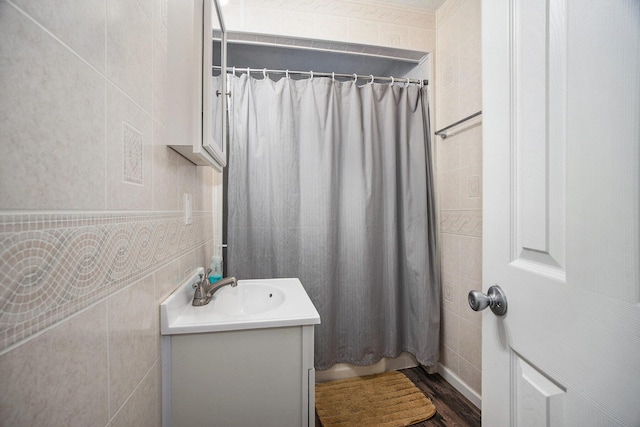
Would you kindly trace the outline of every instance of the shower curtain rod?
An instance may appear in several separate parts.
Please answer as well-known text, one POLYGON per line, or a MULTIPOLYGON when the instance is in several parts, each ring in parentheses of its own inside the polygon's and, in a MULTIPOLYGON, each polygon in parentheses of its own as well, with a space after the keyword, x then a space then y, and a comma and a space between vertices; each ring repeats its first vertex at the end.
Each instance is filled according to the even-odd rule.
MULTIPOLYGON (((384 81, 392 83, 414 84, 422 86, 428 85, 428 80, 404 78, 367 75, 337 73, 325 72, 303 71, 285 70, 270 69, 262 68, 264 69, 245 67, 226 67, 227 73, 235 74, 236 72, 255 73, 261 73, 266 77, 269 73, 278 74, 283 74, 287 76, 291 74, 306 75, 310 76, 310 78, 317 77, 330 77, 334 80, 336 77, 345 78, 352 78, 357 81, 367 79, 371 84, 375 81, 384 81)), ((221 69, 221 66, 213 66, 212 69, 221 69)))

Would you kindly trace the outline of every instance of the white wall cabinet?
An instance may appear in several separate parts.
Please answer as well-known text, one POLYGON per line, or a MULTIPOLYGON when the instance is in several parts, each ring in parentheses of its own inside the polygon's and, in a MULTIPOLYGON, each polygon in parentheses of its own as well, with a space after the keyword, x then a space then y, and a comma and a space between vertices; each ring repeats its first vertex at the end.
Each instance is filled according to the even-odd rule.
POLYGON ((227 164, 226 145, 226 33, 221 11, 217 0, 169 0, 167 5, 168 29, 167 60, 167 137, 171 147, 197 165, 207 165, 221 171, 227 164))

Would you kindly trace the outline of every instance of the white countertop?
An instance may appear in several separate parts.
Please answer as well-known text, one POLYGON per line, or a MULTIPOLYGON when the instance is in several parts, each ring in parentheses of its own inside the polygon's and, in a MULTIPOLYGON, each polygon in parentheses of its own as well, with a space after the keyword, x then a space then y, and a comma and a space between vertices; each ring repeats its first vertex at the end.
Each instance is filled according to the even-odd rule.
MULTIPOLYGON (((194 290, 191 285, 199 280, 199 274, 204 274, 204 269, 199 268, 161 304, 161 335, 201 333, 305 325, 320 324, 320 317, 299 279, 291 278, 238 280, 238 288, 244 283, 263 284, 283 291, 284 297, 282 303, 270 311, 254 314, 225 314, 215 309, 215 295, 210 303, 204 306, 192 306, 194 290)), ((222 292, 224 288, 217 292, 222 292)))

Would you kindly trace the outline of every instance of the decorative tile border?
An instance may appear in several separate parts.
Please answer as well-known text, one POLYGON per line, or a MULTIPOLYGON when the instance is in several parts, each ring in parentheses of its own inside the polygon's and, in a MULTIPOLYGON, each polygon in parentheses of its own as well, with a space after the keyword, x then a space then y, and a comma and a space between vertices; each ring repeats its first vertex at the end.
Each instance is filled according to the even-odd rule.
POLYGON ((211 213, 194 213, 192 225, 184 226, 182 213, 52 213, 0 214, 0 351, 57 322, 149 274, 164 264, 200 246, 213 238, 213 222, 211 213))
POLYGON ((472 210, 440 210, 440 231, 443 233, 454 234, 478 237, 482 236, 482 209, 476 209, 472 210))

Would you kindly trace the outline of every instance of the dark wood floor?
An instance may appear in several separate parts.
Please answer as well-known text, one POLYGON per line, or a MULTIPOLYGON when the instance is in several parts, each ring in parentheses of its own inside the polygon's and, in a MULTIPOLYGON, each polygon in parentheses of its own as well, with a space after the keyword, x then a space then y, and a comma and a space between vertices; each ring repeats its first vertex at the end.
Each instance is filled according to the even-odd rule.
POLYGON ((436 407, 437 411, 433 417, 424 422, 412 425, 412 427, 460 426, 458 427, 477 426, 481 426, 481 413, 479 409, 448 383, 439 374, 427 374, 425 370, 420 367, 405 369, 400 371, 413 381, 416 386, 430 399, 436 407))
MULTIPOLYGON (((433 403, 436 407, 437 411, 433 417, 426 421, 412 425, 412 427, 438 427, 440 426, 473 427, 481 425, 481 414, 479 409, 448 383, 439 374, 428 374, 425 370, 420 367, 416 367, 402 370, 400 372, 404 373, 433 403)), ((316 415, 316 427, 320 427, 321 425, 316 415)))

